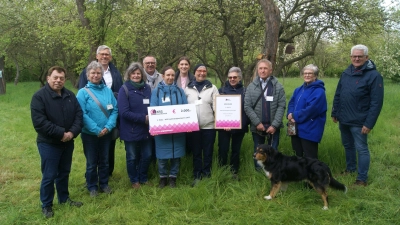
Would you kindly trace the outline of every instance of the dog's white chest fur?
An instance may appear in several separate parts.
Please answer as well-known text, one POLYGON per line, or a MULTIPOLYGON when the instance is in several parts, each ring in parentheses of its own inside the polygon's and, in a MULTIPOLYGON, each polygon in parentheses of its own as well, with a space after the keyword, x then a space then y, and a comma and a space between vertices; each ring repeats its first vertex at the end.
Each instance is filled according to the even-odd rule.
POLYGON ((268 179, 269 177, 270 179, 270 175, 269 171, 265 170, 263 162, 258 160, 257 162, 258 166, 259 164, 260 166, 263 170, 265 173, 268 179))

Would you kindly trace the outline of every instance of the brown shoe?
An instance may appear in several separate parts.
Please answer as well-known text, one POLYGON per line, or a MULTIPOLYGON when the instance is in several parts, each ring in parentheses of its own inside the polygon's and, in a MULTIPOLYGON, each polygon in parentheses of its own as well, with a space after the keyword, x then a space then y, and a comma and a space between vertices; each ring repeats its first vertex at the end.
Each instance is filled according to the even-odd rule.
POLYGON ((133 183, 132 186, 133 189, 139 189, 141 186, 139 182, 135 182, 137 183, 133 183))
POLYGON ((367 186, 367 182, 362 181, 360 180, 356 180, 354 184, 352 185, 355 186, 362 186, 366 187, 367 186))

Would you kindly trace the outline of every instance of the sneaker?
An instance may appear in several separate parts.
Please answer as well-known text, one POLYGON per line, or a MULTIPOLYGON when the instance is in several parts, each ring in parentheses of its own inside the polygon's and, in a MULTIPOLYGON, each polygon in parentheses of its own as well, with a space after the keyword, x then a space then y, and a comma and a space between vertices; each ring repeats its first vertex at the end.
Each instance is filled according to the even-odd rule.
POLYGON ((171 188, 176 188, 176 179, 178 178, 174 177, 170 177, 169 180, 169 184, 171 188))
POLYGON ((112 189, 108 186, 106 186, 106 187, 101 189, 101 192, 107 194, 112 194, 113 193, 112 189))
POLYGON ((84 204, 83 203, 78 201, 74 201, 69 198, 62 204, 68 204, 69 206, 80 207, 84 204))
POLYGON ((360 180, 356 180, 354 184, 352 185, 355 186, 362 186, 366 187, 367 186, 367 182, 362 181, 360 180))
POLYGON ((160 177, 159 186, 159 188, 164 188, 168 183, 168 178, 166 177, 160 177))
POLYGON ((194 179, 193 183, 192 181, 191 187, 195 187, 200 181, 200 179, 194 179))
POLYGON ((132 185, 133 190, 134 189, 139 189, 140 187, 140 183, 138 182, 134 183, 132 185))
POLYGON ((54 216, 54 214, 51 206, 47 207, 42 208, 42 212, 43 214, 46 218, 50 218, 54 216))
POLYGON ((90 193, 90 197, 92 197, 93 198, 98 196, 98 191, 96 190, 91 190, 90 193))

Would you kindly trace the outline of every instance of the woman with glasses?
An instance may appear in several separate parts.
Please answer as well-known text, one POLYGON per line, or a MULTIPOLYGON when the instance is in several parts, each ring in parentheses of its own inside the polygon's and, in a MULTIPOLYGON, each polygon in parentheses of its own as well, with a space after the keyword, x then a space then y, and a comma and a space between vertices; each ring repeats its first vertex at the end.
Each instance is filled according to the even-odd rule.
POLYGON ((211 169, 214 146, 216 131, 214 128, 214 107, 213 101, 215 96, 219 94, 218 90, 207 78, 207 67, 203 64, 197 64, 194 69, 194 74, 195 78, 185 89, 185 93, 189 104, 195 104, 200 130, 188 133, 189 138, 193 154, 193 169, 194 181, 191 186, 195 186, 203 177, 211 177, 211 169))
POLYGON ((304 67, 301 72, 303 76, 304 83, 300 87, 296 88, 288 104, 287 119, 297 124, 297 134, 292 136, 291 139, 292 147, 297 156, 313 158, 318 159, 318 143, 321 141, 326 120, 327 104, 324 83, 323 81, 317 79, 319 71, 318 67, 312 64, 311 64, 304 67))
POLYGON ((241 95, 242 117, 242 129, 232 129, 227 128, 218 130, 218 158, 220 166, 228 166, 228 155, 229 149, 231 146, 231 155, 229 164, 233 179, 238 179, 238 175, 240 159, 240 151, 243 138, 246 132, 248 132, 248 119, 244 111, 244 100, 245 88, 242 83, 242 70, 238 67, 231 67, 228 73, 228 79, 219 90, 220 95, 241 95))

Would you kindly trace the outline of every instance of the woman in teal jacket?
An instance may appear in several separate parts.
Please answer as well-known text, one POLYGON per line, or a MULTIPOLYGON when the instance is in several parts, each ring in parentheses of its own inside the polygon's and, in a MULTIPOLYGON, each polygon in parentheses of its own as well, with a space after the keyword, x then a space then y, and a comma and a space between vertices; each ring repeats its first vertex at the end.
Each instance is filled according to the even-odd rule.
POLYGON ((109 147, 111 140, 111 130, 115 127, 118 114, 117 102, 111 89, 106 86, 102 80, 104 72, 102 65, 94 60, 86 67, 88 82, 85 87, 79 90, 77 94, 77 98, 82 109, 83 113, 83 122, 84 124, 81 135, 85 157, 86 157, 86 173, 85 175, 88 189, 91 197, 96 197, 98 194, 98 188, 102 192, 110 194, 112 192, 110 187, 108 186, 109 170, 109 147))
MULTIPOLYGON (((167 134, 155 136, 156 152, 156 156, 158 160, 158 167, 160 178, 159 187, 162 188, 168 184, 168 176, 170 187, 176 187, 176 180, 179 170, 180 160, 185 154, 186 137, 184 133, 177 133, 175 134, 167 134), (168 175, 168 161, 170 161, 170 169, 168 175)), ((157 87, 152 91, 150 106, 161 106, 170 105, 187 104, 187 99, 183 90, 177 86, 175 82, 174 83, 175 72, 172 67, 168 66, 163 69, 162 72, 163 81, 159 83, 157 87)))

